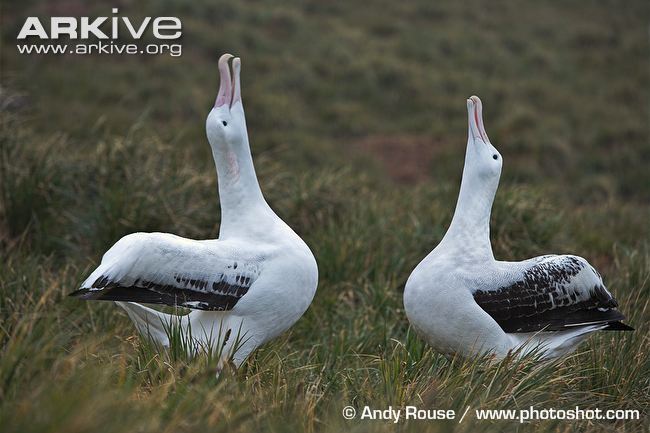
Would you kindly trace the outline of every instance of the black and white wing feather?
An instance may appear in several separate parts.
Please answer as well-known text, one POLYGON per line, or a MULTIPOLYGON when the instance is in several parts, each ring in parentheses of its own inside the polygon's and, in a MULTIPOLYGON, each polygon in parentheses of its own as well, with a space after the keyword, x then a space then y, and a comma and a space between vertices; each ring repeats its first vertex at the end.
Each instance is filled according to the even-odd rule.
POLYGON ((262 259, 242 258, 235 249, 222 242, 219 249, 214 243, 208 244, 203 241, 195 241, 168 234, 156 233, 136 233, 122 238, 105 254, 100 265, 72 296, 87 300, 125 301, 186 307, 201 310, 224 311, 232 309, 259 277, 262 259))
POLYGON ((543 256, 524 262, 528 264, 521 275, 506 284, 498 284, 493 288, 476 290, 473 294, 474 300, 485 311, 508 333, 566 330, 580 326, 603 324, 607 329, 622 330, 633 329, 619 321, 625 318, 621 312, 617 310, 618 303, 605 287, 599 274, 585 259, 575 256, 564 256, 543 256))

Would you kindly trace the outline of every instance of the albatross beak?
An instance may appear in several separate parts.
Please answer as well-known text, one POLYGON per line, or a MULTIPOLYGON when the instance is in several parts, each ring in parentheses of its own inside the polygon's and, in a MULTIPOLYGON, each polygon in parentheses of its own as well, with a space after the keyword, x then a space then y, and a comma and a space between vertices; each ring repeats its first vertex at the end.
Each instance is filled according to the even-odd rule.
POLYGON ((235 105, 238 101, 241 102, 241 86, 240 77, 241 63, 240 58, 236 57, 232 62, 233 74, 233 96, 232 100, 231 107, 235 105))
POLYGON ((470 136, 475 139, 479 139, 485 143, 490 143, 489 139, 485 130, 482 117, 482 104, 480 99, 476 96, 471 96, 467 101, 468 116, 470 136))
POLYGON ((228 63, 229 59, 233 57, 231 54, 223 54, 219 60, 218 65, 220 76, 220 85, 214 108, 217 108, 227 104, 229 107, 232 99, 232 83, 230 73, 230 69, 228 63))

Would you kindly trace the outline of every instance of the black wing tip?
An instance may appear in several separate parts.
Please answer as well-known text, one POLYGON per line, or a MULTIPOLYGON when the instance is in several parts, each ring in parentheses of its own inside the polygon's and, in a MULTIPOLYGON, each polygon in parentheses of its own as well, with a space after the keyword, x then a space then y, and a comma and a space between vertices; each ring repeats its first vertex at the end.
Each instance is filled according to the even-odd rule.
MULTIPOLYGON (((239 298, 232 295, 219 295, 197 292, 189 293, 172 289, 168 292, 133 286, 127 287, 112 285, 102 289, 82 288, 67 295, 81 300, 92 301, 111 301, 134 302, 148 304, 154 304, 208 311, 228 311, 232 309, 239 300, 239 298)), ((159 288, 166 289, 164 286, 159 288)))
POLYGON ((636 329, 620 321, 615 321, 613 322, 609 322, 607 327, 606 327, 601 330, 608 331, 633 331, 636 329))
POLYGON ((67 295, 69 297, 74 297, 82 299, 88 299, 85 295, 89 294, 89 292, 90 292, 88 288, 81 288, 72 292, 67 295))
MULTIPOLYGON (((102 290, 94 290, 86 288, 81 288, 67 295, 80 300, 89 301, 96 301, 115 300, 111 298, 110 292, 102 290)), ((121 298, 116 300, 122 300, 121 298)))
POLYGON ((604 311, 597 309, 580 310, 571 312, 566 312, 561 308, 547 311, 535 317, 525 316, 496 321, 506 333, 514 333, 548 331, 562 331, 590 325, 606 325, 600 330, 626 331, 635 330, 622 322, 626 318, 621 312, 615 309, 611 309, 604 311))
POLYGON ((124 287, 114 285, 108 288, 99 289, 83 288, 77 290, 69 294, 68 296, 77 298, 82 300, 103 301, 112 301, 135 302, 158 304, 168 304, 161 299, 160 294, 143 288, 135 287, 124 287))

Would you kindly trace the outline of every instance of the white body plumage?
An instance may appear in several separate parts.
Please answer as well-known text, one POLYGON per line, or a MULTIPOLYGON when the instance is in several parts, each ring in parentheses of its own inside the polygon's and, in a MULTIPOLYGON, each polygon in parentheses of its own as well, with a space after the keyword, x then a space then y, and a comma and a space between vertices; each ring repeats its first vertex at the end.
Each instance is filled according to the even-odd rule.
POLYGON ((405 310, 412 327, 441 353, 467 356, 490 352, 501 358, 519 347, 522 354, 537 347, 548 357, 557 357, 569 352, 589 333, 600 329, 629 330, 633 329, 620 322, 625 317, 616 309, 617 303, 605 287, 599 273, 582 257, 549 255, 518 262, 496 261, 493 256, 489 235, 490 212, 500 177, 502 157, 490 142, 483 126, 481 101, 475 96, 468 100, 469 136, 460 193, 452 222, 442 241, 412 272, 405 287, 404 298, 405 310))
POLYGON ((217 169, 222 217, 219 238, 214 240, 192 240, 165 233, 135 233, 124 237, 105 253, 100 265, 72 295, 88 300, 112 300, 125 309, 140 332, 151 337, 164 346, 169 345, 168 334, 170 324, 179 325, 184 332, 190 332, 195 344, 191 348, 208 347, 220 353, 219 368, 230 358, 238 367, 255 348, 285 331, 298 320, 307 309, 315 294, 318 278, 317 264, 311 251, 301 238, 273 212, 264 199, 256 178, 249 146, 240 88, 240 62, 237 57, 233 62, 234 76, 232 82, 228 62, 230 55, 223 55, 219 62, 221 83, 216 102, 206 121, 206 129, 217 169), (187 316, 164 314, 136 302, 183 306, 192 310, 187 316))

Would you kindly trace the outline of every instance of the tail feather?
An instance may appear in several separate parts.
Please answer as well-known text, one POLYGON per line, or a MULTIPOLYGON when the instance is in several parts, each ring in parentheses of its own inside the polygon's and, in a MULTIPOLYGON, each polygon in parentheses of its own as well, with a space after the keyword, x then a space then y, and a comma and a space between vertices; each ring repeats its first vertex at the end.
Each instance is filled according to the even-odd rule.
POLYGON ((560 357, 576 349, 579 344, 591 333, 605 328, 608 324, 594 324, 596 325, 583 326, 562 331, 507 334, 517 342, 516 346, 525 345, 522 355, 539 346, 545 354, 544 357, 548 359, 560 357))
POLYGON ((149 336, 155 341, 165 347, 170 347, 169 339, 165 327, 169 327, 173 320, 178 320, 177 316, 162 313, 150 308, 131 302, 114 302, 124 309, 140 333, 145 336, 149 336))

